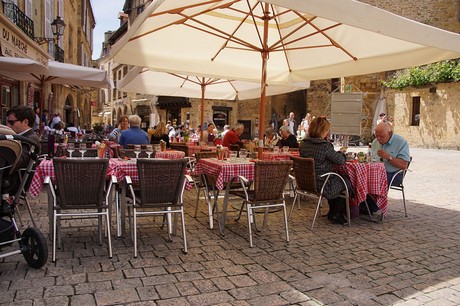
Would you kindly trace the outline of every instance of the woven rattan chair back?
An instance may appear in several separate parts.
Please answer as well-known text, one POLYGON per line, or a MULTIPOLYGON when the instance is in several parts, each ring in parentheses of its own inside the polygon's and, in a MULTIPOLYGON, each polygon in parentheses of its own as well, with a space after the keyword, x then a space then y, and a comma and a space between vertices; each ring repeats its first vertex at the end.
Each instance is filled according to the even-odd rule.
POLYGON ((140 192, 140 206, 149 207, 163 207, 169 205, 182 205, 180 199, 185 178, 185 171, 187 163, 187 159, 164 160, 152 159, 137 159, 137 165, 139 178, 140 192))
POLYGON ((290 157, 293 162, 293 166, 294 176, 296 180, 296 188, 306 192, 314 194, 319 195, 317 189, 316 183, 315 162, 313 158, 309 158, 297 157, 292 156, 290 157))
POLYGON ((104 203, 104 189, 106 181, 106 176, 108 165, 108 159, 72 159, 54 158, 53 162, 56 179, 57 194, 59 206, 64 209, 89 209, 99 207, 103 207, 104 203))
POLYGON ((204 158, 217 158, 217 152, 215 151, 200 151, 195 153, 195 157, 197 161, 204 158))
MULTIPOLYGON (((136 158, 136 154, 135 154, 133 149, 120 149, 119 152, 120 158, 124 158, 127 157, 132 158, 136 158)), ((146 149, 142 149, 140 155, 139 153, 139 158, 147 158, 148 156, 148 155, 145 150, 146 149)), ((155 157, 155 152, 154 150, 150 157, 153 158, 155 157)))
POLYGON ((258 161, 255 163, 254 190, 254 202, 273 200, 278 200, 283 198, 283 192, 287 182, 289 173, 293 163, 292 161, 258 161))
POLYGON ((175 150, 184 152, 185 154, 185 156, 189 156, 188 148, 186 144, 187 143, 171 143, 170 146, 170 148, 175 150))

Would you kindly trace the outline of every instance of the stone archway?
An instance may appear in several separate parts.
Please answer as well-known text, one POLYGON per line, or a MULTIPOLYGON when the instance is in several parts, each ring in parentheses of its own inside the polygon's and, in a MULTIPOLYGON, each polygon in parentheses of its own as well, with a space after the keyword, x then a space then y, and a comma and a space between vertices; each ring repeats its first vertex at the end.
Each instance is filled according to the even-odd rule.
POLYGON ((66 98, 63 111, 63 118, 62 118, 66 125, 67 126, 72 123, 73 124, 75 124, 75 120, 73 112, 73 107, 74 103, 73 98, 69 93, 66 98))

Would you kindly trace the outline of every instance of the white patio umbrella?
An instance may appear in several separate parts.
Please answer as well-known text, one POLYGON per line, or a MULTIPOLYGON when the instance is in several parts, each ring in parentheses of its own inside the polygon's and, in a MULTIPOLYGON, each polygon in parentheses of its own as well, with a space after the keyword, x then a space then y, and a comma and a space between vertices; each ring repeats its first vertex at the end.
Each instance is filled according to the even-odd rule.
POLYGON ((22 58, 4 57, 0 57, 0 74, 19 81, 25 81, 29 82, 40 83, 42 95, 40 103, 40 109, 43 109, 44 97, 44 88, 45 84, 59 84, 89 87, 103 88, 112 87, 106 71, 99 69, 88 67, 53 61, 49 61, 47 67, 30 59, 22 58))
POLYGON ((415 22, 363 3, 351 0, 267 0, 263 2, 255 0, 158 0, 151 3, 133 23, 126 34, 112 48, 112 56, 117 63, 151 67, 157 70, 203 76, 232 78, 241 80, 261 82, 261 97, 259 135, 263 132, 265 117, 265 84, 279 84, 294 81, 315 80, 385 71, 460 57, 460 35, 415 22))
MULTIPOLYGON (((241 100, 260 98, 260 83, 208 77, 202 77, 154 71, 148 68, 138 67, 133 67, 124 78, 117 83, 117 87, 120 91, 155 95, 172 96, 195 98, 201 98, 201 115, 200 120, 201 126, 204 126, 204 99, 241 100)), ((291 92, 308 88, 310 83, 308 80, 307 82, 293 82, 283 85, 267 85, 266 94, 268 96, 291 92)))

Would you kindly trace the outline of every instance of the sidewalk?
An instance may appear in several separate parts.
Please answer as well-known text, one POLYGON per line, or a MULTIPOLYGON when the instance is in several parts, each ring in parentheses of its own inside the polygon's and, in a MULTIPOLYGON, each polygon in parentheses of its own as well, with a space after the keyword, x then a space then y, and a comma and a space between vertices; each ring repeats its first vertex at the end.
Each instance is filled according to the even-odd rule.
MULTIPOLYGON (((139 235, 139 257, 134 260, 131 239, 113 239, 113 259, 108 258, 106 245, 98 246, 96 228, 82 227, 78 230, 64 227, 62 231, 63 249, 57 251, 57 263, 48 262, 41 270, 30 269, 21 255, 7 257, 0 262, 0 304, 8 305, 278 305, 460 305, 460 204, 457 197, 460 187, 456 174, 460 168, 460 151, 410 149, 413 160, 405 182, 409 217, 405 219, 400 193, 391 190, 388 217, 381 223, 373 223, 360 219, 354 219, 350 228, 331 224, 324 218, 319 219, 313 231, 309 231, 315 200, 302 201, 301 210, 295 209, 289 225, 290 243, 285 242, 282 214, 270 214, 268 226, 254 235, 254 248, 249 248, 245 216, 238 223, 229 217, 225 238, 220 236, 217 228, 210 230, 207 226, 207 208, 202 202, 197 219, 192 218, 196 195, 194 190, 185 193, 187 237, 190 251, 186 256, 181 252, 182 240, 177 236, 172 243, 166 242, 166 233, 157 227, 142 229, 139 235)), ((34 203, 33 209, 40 229, 47 235, 48 224, 45 192, 34 203)), ((23 207, 23 218, 26 223, 29 218, 23 207)))

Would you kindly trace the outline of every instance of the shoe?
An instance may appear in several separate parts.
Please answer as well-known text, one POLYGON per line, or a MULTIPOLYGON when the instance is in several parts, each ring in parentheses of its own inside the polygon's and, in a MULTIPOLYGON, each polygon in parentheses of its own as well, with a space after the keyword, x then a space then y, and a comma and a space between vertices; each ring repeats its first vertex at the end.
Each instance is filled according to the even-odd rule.
POLYGON ((332 216, 328 219, 334 224, 339 224, 343 225, 348 223, 346 219, 343 214, 337 214, 332 216))

